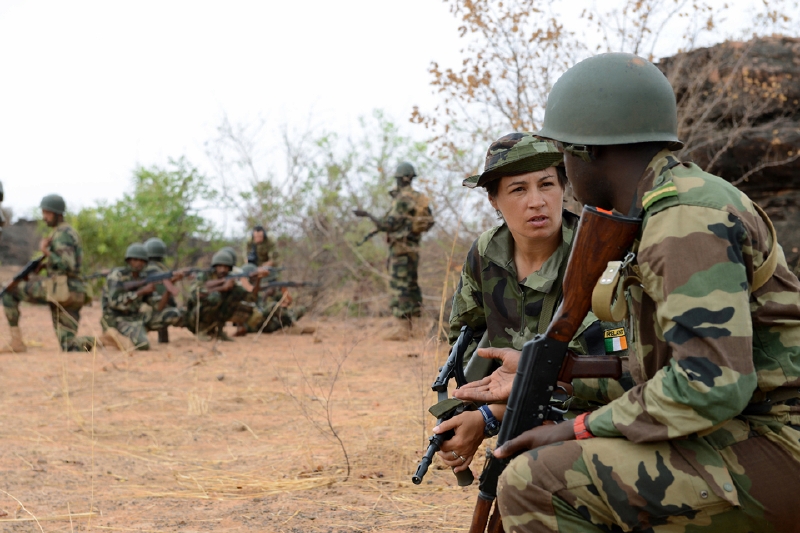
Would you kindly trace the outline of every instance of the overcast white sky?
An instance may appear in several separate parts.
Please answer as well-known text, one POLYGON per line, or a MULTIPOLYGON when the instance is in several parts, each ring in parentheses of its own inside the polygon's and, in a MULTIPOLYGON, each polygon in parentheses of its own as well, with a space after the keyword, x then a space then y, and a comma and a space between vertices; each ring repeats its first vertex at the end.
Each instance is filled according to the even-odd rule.
POLYGON ((96 198, 116 198, 128 187, 131 170, 137 165, 165 164, 167 158, 185 155, 197 165, 207 164, 202 142, 211 139, 225 112, 232 122, 256 121, 260 116, 275 125, 306 121, 313 110, 315 124, 344 128, 375 108, 382 108, 395 118, 405 120, 414 104, 432 102, 427 69, 433 59, 454 63, 458 53, 457 25, 444 3, 436 0, 260 2, 91 2, 73 1, 28 2, 0 0, 0 177, 5 189, 6 205, 14 208, 16 216, 29 214, 45 193, 62 193, 70 209, 92 204, 96 198))
MULTIPOLYGON (((341 0, 200 2, 195 0, 118 2, 0 0, 0 180, 4 184, 6 201, 18 217, 31 214, 44 194, 62 193, 71 211, 100 199, 116 199, 127 189, 135 165, 164 164, 169 157, 186 156, 202 169, 210 169, 203 147, 225 114, 235 123, 264 119, 271 125, 306 123, 311 114, 315 124, 346 131, 354 127, 358 117, 380 107, 398 121, 405 121, 413 105, 433 106, 428 67, 432 59, 449 66, 458 66, 461 43, 457 36, 457 22, 441 0, 341 0)), ((736 6, 752 4, 758 0, 740 0, 736 6)))

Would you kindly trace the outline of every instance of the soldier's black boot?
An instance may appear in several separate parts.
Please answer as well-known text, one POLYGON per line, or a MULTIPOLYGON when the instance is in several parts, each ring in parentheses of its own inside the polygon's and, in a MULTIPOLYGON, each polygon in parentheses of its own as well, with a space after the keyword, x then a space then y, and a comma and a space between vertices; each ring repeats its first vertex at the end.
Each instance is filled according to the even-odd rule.
POLYGON ((168 327, 167 329, 165 326, 165 328, 158 330, 158 343, 160 344, 164 344, 169 343, 168 327))

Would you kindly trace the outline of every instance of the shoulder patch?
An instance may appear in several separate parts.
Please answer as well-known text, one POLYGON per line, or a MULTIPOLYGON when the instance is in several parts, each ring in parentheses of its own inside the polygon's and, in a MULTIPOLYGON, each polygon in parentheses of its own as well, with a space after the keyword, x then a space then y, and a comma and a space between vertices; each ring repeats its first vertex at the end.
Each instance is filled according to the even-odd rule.
POLYGON ((644 195, 642 199, 642 206, 645 211, 655 203, 665 198, 678 196, 678 192, 676 186, 670 181, 652 190, 644 195))

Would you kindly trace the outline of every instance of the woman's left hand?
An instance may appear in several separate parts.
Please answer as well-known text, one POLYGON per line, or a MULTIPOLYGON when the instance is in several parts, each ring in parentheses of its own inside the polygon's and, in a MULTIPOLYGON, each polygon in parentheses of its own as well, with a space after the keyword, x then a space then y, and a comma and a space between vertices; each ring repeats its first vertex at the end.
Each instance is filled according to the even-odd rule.
POLYGON ((438 454, 443 463, 454 468, 456 473, 467 469, 484 438, 484 431, 485 423, 483 417, 479 411, 466 411, 443 422, 432 430, 436 435, 452 430, 456 433, 451 439, 444 441, 438 454))
POLYGON ((495 457, 503 459, 525 451, 530 450, 546 445, 575 439, 574 426, 574 420, 568 420, 558 424, 543 425, 527 431, 497 448, 494 452, 495 457))

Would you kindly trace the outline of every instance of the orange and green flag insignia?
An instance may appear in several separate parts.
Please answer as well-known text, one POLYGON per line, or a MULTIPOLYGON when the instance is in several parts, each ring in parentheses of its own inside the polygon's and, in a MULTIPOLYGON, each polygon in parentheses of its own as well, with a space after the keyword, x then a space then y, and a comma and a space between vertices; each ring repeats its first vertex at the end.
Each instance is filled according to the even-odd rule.
POLYGON ((644 195, 642 199, 642 205, 644 210, 646 210, 654 203, 664 198, 672 196, 677 196, 677 189, 673 182, 669 182, 652 190, 644 195))
POLYGON ((627 349, 627 342, 624 328, 617 328, 619 329, 607 330, 604 331, 604 335, 605 349, 606 353, 611 353, 627 349))

